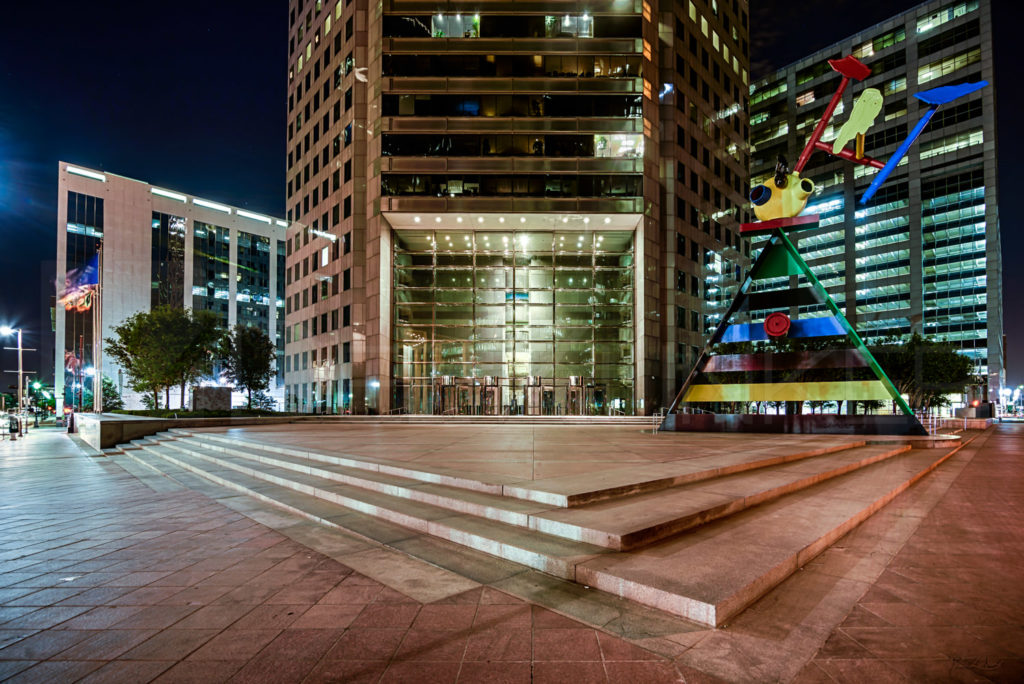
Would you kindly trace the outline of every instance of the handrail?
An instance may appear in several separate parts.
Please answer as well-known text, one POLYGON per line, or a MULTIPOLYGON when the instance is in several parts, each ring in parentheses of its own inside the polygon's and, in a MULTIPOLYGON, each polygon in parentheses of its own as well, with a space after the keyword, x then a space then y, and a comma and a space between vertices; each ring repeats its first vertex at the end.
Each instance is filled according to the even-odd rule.
POLYGON ((656 412, 652 414, 653 423, 652 430, 652 434, 656 434, 659 432, 660 428, 663 423, 668 411, 668 407, 663 406, 656 412))

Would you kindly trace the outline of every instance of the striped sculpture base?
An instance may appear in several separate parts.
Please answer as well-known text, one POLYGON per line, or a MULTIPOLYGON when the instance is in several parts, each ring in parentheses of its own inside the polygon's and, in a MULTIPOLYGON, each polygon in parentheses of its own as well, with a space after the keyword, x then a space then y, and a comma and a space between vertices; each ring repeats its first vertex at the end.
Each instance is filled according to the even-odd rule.
POLYGON ((682 387, 661 427, 665 430, 739 432, 922 435, 927 434, 884 371, 781 228, 775 228, 727 312, 712 335, 682 387), (836 403, 837 413, 800 413, 806 402, 836 403), (895 409, 895 414, 872 413, 895 409))

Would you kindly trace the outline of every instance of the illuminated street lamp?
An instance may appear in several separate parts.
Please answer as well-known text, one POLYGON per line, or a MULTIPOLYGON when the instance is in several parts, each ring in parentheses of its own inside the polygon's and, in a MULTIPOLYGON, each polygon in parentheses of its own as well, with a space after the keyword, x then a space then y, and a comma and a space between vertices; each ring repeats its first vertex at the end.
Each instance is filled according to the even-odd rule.
POLYGON ((9 336, 17 332, 18 370, 18 404, 19 424, 21 424, 23 411, 23 363, 22 328, 15 329, 8 325, 0 326, 0 335, 9 336))

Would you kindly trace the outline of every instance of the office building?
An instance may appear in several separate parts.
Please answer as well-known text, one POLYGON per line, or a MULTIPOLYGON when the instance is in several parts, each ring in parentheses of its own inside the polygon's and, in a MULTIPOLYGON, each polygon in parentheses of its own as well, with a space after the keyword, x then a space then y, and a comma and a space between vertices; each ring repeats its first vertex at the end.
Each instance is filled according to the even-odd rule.
MULTIPOLYGON (((101 306, 103 338, 109 338, 112 328, 133 314, 160 305, 215 311, 224 327, 246 324, 263 328, 278 345, 280 358, 283 354, 285 237, 286 221, 102 171, 59 162, 56 289, 61 290, 68 277, 86 267, 102 245, 101 306)), ((94 303, 86 299, 77 307, 56 306, 55 387, 58 405, 77 406, 81 400, 83 383, 91 393, 95 314, 94 303)), ((102 370, 120 388, 127 408, 142 408, 141 397, 128 388, 127 379, 112 360, 103 359, 102 370)), ((181 400, 178 392, 171 392, 172 408, 181 400)))
POLYGON ((990 86, 939 109, 903 163, 867 205, 857 203, 877 171, 816 152, 804 172, 817 186, 805 212, 820 214, 819 229, 795 233, 800 251, 845 314, 868 344, 917 332, 934 339, 950 340, 975 362, 978 375, 985 378, 992 401, 1005 380, 1002 314, 1002 269, 998 206, 996 118, 991 6, 989 0, 941 0, 924 3, 779 70, 752 86, 750 102, 752 184, 772 174, 779 154, 793 163, 841 79, 826 62, 850 53, 873 69, 870 77, 849 87, 823 140, 833 139, 863 88, 876 88, 884 94, 882 109, 865 138, 865 154, 884 161, 889 158, 928 108, 913 93, 955 83, 987 80, 990 86))
POLYGON ((736 0, 467 3, 455 1, 428 6, 404 0, 290 0, 287 156, 286 384, 287 407, 298 411, 376 413, 603 415, 652 413, 671 401, 747 258, 738 236, 747 179, 748 3, 736 0))

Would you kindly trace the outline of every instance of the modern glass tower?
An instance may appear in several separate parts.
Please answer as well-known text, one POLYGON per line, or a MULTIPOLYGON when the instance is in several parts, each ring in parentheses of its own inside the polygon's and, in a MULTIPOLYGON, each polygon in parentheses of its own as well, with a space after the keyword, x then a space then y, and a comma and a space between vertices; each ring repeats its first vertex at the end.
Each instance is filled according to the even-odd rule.
POLYGON ((852 108, 853 99, 866 86, 883 92, 883 108, 866 137, 865 152, 876 159, 888 159, 928 107, 912 94, 948 84, 986 80, 990 86, 940 109, 904 161, 867 206, 856 203, 877 171, 816 153, 805 172, 818 186, 806 209, 821 216, 820 229, 798 233, 800 252, 867 343, 917 332, 931 338, 950 340, 975 362, 993 400, 1003 382, 1002 270, 999 222, 991 12, 989 0, 942 0, 924 3, 779 70, 751 88, 750 107, 752 184, 772 174, 779 154, 794 162, 840 79, 826 62, 850 53, 872 68, 872 75, 846 92, 835 117, 835 129, 822 137, 831 140, 852 108))
POLYGON ((746 183, 747 4, 736 0, 549 2, 437 2, 290 1, 287 167, 289 232, 287 266, 287 404, 298 411, 460 414, 597 415, 651 413, 671 400, 746 257, 739 249, 738 226, 746 183))

